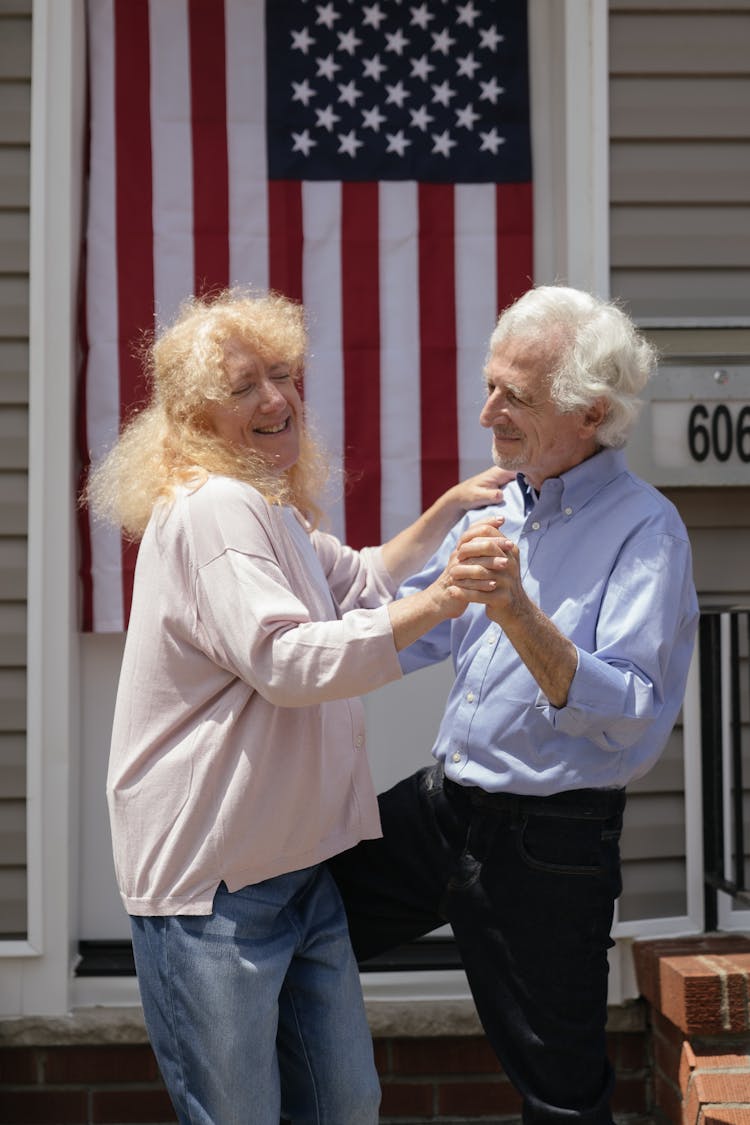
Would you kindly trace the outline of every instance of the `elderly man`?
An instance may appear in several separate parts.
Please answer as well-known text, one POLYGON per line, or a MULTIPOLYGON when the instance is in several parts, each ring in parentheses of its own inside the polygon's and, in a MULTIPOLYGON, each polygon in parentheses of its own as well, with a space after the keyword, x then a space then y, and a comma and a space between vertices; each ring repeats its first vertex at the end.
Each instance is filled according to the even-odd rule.
POLYGON ((533 289, 502 314, 491 339, 485 374, 487 396, 479 421, 492 432, 494 462, 518 475, 505 489, 503 506, 486 509, 479 524, 464 518, 424 570, 403 587, 402 594, 427 587, 453 557, 450 579, 471 602, 463 616, 438 626, 400 655, 405 672, 452 655, 456 676, 433 752, 436 762, 380 796, 383 839, 364 842, 334 862, 356 952, 361 960, 450 922, 485 1032, 523 1100, 524 1122, 610 1123, 613 1073, 606 1054, 607 960, 614 903, 621 889, 619 842, 627 784, 650 769, 663 749, 683 698, 698 616, 687 533, 675 509, 662 495, 628 470, 623 449, 655 360, 652 350, 620 309, 577 290, 557 286, 533 289))

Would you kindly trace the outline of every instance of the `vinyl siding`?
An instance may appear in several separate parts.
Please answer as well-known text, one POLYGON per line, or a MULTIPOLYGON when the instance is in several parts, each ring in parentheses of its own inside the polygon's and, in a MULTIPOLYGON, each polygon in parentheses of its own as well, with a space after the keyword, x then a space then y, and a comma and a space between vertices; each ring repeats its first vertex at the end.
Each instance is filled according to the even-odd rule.
POLYGON ((26 729, 26 601, 28 422, 28 325, 29 181, 31 47, 31 0, 0 1, 0 936, 26 936, 26 883, 25 860, 26 818, 25 785, 26 729))

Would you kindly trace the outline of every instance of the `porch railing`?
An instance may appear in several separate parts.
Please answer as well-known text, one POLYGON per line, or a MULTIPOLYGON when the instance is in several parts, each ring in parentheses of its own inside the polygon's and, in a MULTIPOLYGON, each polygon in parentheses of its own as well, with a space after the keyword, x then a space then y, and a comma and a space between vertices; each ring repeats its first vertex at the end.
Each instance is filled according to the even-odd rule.
POLYGON ((743 778, 743 730, 746 743, 750 726, 750 606, 702 608, 699 630, 699 650, 705 899, 705 931, 716 930, 718 920, 718 894, 723 891, 736 901, 750 904, 745 861, 747 820, 744 807, 750 797, 745 790, 750 784, 750 777, 743 778))

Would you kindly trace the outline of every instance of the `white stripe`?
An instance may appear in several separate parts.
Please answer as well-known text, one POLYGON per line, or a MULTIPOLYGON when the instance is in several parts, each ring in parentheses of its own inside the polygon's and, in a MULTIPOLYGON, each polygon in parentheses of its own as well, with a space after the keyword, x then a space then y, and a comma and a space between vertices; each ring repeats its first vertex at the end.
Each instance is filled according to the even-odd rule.
POLYGON ((269 283, 269 258, 265 94, 265 32, 263 20, 264 5, 259 3, 248 4, 246 0, 225 0, 228 170, 229 174, 229 227, 230 281, 266 289, 269 283))
POLYGON ((480 471, 491 464, 491 444, 488 432, 481 427, 478 420, 484 396, 483 372, 488 342, 496 320, 497 298, 495 186, 489 183, 476 185, 457 185, 455 189, 455 264, 456 286, 457 387, 459 466, 461 478, 480 471))
MULTIPOLYGON (((339 472, 343 462, 344 438, 344 391, 342 341, 341 258, 341 185, 336 182, 305 182, 302 191, 302 217, 304 237, 303 276, 303 301, 308 317, 311 345, 305 380, 305 397, 311 422, 321 435, 339 472)), ((331 531, 345 539, 345 523, 342 491, 338 489, 326 506, 331 518, 331 531)))
MULTIPOLYGON (((91 69, 91 177, 97 186, 89 201, 87 236, 87 261, 86 314, 90 347, 87 372, 86 411, 87 438, 92 462, 96 462, 115 442, 119 426, 118 312, 117 299, 114 119, 114 25, 112 0, 95 0, 89 6, 89 31, 93 63, 91 69)), ((122 628, 123 612, 119 530, 92 520, 90 524, 93 594, 93 628, 97 631, 115 631, 122 628)))
POLYGON ((153 185, 154 291, 157 323, 164 326, 172 320, 180 304, 194 290, 192 141, 190 118, 191 96, 190 88, 189 35, 187 0, 173 0, 168 4, 155 0, 151 0, 149 11, 150 21, 151 105, 153 185))
POLYGON ((381 460, 382 482, 381 523, 383 541, 391 537, 415 519, 421 510, 420 419, 420 370, 418 280, 418 206, 417 185, 413 182, 385 183, 380 183, 379 198, 381 381, 381 460))

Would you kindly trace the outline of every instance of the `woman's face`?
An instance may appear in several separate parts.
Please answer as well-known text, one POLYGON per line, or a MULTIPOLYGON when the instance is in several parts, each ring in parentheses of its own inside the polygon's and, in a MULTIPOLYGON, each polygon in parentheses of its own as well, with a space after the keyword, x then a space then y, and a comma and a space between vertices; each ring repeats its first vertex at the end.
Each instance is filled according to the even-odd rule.
POLYGON ((259 455, 273 468, 281 472, 291 468, 298 460, 303 406, 289 366, 281 362, 267 364, 240 342, 228 344, 225 355, 230 392, 226 402, 208 404, 207 417, 215 432, 231 446, 250 449, 259 455))

